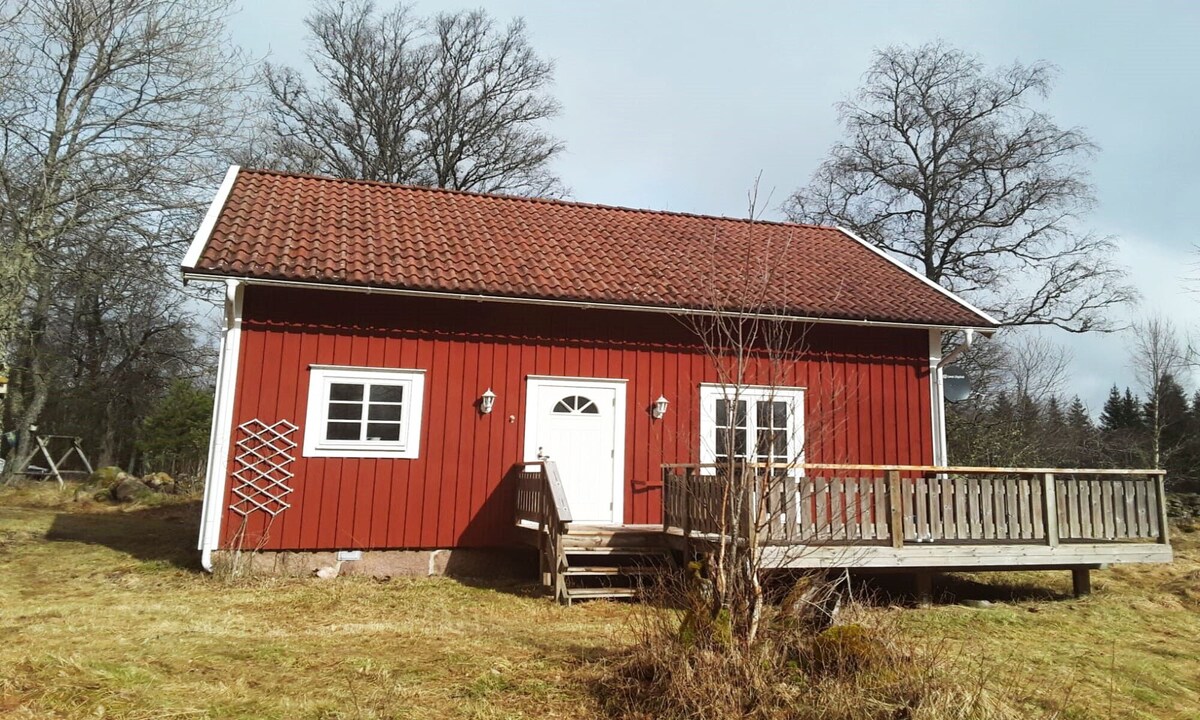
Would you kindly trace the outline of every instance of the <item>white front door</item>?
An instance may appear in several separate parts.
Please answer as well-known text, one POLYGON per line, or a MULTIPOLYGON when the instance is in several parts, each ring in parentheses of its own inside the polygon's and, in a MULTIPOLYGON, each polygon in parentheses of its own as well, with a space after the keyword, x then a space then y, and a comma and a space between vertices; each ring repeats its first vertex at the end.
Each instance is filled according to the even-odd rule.
POLYGON ((625 415, 625 382, 620 380, 550 377, 529 377, 526 419, 525 460, 548 459, 554 461, 558 468, 574 522, 619 523, 623 517, 623 493, 622 489, 625 415))

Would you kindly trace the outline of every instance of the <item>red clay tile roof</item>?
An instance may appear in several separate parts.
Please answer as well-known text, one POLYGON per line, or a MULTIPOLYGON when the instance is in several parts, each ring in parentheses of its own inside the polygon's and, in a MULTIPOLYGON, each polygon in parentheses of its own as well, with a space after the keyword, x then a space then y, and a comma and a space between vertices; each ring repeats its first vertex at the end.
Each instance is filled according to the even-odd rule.
POLYGON ((748 288, 768 286, 761 305, 770 311, 814 318, 990 328, 994 322, 917 278, 836 228, 619 208, 560 201, 498 196, 241 169, 195 266, 184 271, 196 274, 323 283, 352 286, 706 310, 724 301, 738 301, 748 288))

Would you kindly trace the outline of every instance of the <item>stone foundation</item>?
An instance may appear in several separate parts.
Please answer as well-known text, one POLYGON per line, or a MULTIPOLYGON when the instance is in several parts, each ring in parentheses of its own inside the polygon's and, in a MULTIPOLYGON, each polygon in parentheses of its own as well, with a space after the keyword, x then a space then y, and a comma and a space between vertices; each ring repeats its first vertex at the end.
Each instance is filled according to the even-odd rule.
POLYGON ((535 581, 538 566, 535 552, 528 548, 490 549, 461 548, 425 550, 362 550, 360 560, 338 560, 338 552, 261 551, 254 553, 243 553, 235 558, 230 551, 213 552, 214 569, 237 563, 239 573, 263 575, 336 577, 341 576, 366 576, 382 580, 398 577, 418 577, 441 576, 495 580, 535 581))

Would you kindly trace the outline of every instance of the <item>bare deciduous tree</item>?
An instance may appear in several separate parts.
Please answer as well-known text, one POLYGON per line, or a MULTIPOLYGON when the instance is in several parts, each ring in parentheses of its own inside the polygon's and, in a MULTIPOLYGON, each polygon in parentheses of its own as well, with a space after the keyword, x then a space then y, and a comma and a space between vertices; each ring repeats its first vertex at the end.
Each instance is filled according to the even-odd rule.
POLYGON ((306 21, 313 43, 308 56, 320 82, 312 88, 295 68, 267 65, 266 76, 271 122, 267 148, 252 159, 286 169, 327 173, 339 176, 479 191, 539 195, 562 194, 562 188, 548 165, 564 146, 540 128, 541 123, 557 114, 558 104, 545 92, 552 80, 553 64, 538 57, 528 43, 523 22, 518 20, 501 29, 483 10, 441 14, 422 22, 403 4, 379 15, 369 0, 322 4, 306 21))
MULTIPOLYGON (((157 309, 172 308, 179 285, 172 270, 207 198, 202 196, 228 154, 224 143, 236 133, 246 69, 237 52, 231 56, 225 32, 227 0, 182 3, 171 0, 33 0, 0 11, 0 45, 10 53, 7 62, 17 81, 0 86, 0 198, 6 253, 19 258, 20 293, 6 325, 12 380, 5 407, 6 425, 23 430, 36 423, 64 379, 57 375, 60 346, 53 340, 65 324, 89 311, 98 324, 149 321, 158 315, 139 303, 155 299, 157 309), (108 314, 100 307, 115 303, 133 311, 108 314)), ((17 456, 28 453, 29 437, 23 433, 17 456)))
POLYGON ((1134 324, 1130 349, 1132 366, 1138 381, 1146 395, 1145 422, 1149 437, 1149 458, 1155 468, 1163 467, 1164 455, 1168 455, 1175 449, 1164 446, 1165 432, 1169 423, 1180 421, 1182 417, 1172 417, 1165 407, 1166 394, 1171 384, 1177 382, 1186 368, 1187 353, 1178 331, 1171 321, 1160 315, 1151 315, 1140 320, 1134 324))
POLYGON ((1107 311, 1130 300, 1134 294, 1110 260, 1115 244, 1080 228, 1080 218, 1094 203, 1085 162, 1097 149, 1080 128, 1062 128, 1033 104, 1051 90, 1054 69, 1043 63, 1013 65, 988 72, 977 57, 938 42, 917 47, 890 47, 878 52, 857 94, 837 107, 848 139, 836 144, 807 187, 796 192, 786 208, 792 219, 846 226, 873 244, 905 260, 935 282, 971 298, 1009 325, 1050 325, 1076 332, 1113 329, 1107 311))

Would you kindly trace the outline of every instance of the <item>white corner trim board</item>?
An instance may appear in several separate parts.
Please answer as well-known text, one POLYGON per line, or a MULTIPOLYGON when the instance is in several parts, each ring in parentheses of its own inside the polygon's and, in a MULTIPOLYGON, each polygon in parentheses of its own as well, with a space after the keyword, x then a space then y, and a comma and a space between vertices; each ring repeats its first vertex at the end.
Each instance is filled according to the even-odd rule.
POLYGON ((194 268, 209 240, 213 229, 230 193, 240 169, 238 165, 231 165, 228 170, 187 251, 181 263, 182 268, 187 269, 194 268))
MULTIPOLYGON (((1002 324, 990 315, 939 284, 931 280, 883 250, 868 242, 847 228, 839 226, 837 230, 841 232, 912 276, 918 279, 950 299, 978 315, 990 323, 998 326, 1002 324)), ((982 330, 987 333, 993 332, 995 328, 982 330)))
POLYGON ((201 552, 201 564, 206 571, 212 571, 211 554, 219 545, 230 443, 232 439, 234 400, 238 371, 244 285, 236 280, 227 280, 226 285, 225 310, 225 326, 221 343, 209 450, 198 548, 201 552))

